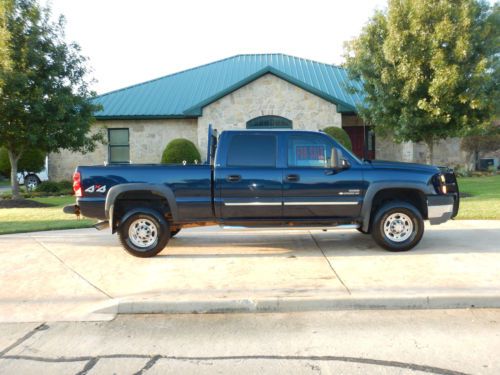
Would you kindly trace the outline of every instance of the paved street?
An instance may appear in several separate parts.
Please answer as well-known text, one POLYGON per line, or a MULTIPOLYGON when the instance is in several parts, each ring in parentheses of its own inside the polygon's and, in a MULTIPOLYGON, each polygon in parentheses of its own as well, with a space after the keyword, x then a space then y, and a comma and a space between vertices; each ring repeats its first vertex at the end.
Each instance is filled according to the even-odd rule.
POLYGON ((474 306, 500 307, 500 221, 452 221, 440 226, 429 227, 420 245, 408 253, 391 253, 377 247, 370 237, 353 230, 276 232, 272 231, 224 231, 217 228, 203 228, 183 230, 158 257, 147 259, 134 258, 122 250, 116 237, 105 231, 99 232, 93 229, 60 231, 0 236, 0 322, 39 322, 69 320, 112 320, 117 313, 291 311, 373 308, 446 308, 474 306))
POLYGON ((111 322, 79 322, 35 324, 18 323, 0 324, 0 373, 5 374, 174 374, 253 374, 257 373, 294 374, 495 374, 500 373, 500 358, 497 351, 500 346, 500 310, 468 310, 360 311, 310 312, 277 314, 131 315, 123 315, 111 322))

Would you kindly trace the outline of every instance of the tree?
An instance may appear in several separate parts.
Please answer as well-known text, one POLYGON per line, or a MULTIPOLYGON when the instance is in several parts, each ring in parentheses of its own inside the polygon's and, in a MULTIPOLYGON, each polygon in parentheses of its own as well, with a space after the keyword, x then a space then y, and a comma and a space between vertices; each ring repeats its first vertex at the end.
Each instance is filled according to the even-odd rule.
POLYGON ((333 126, 323 129, 323 133, 324 132, 338 141, 338 142, 349 150, 352 150, 352 143, 350 138, 347 132, 342 128, 334 126, 333 126))
POLYGON ((170 141, 163 152, 161 162, 162 164, 175 163, 182 163, 184 160, 188 163, 194 163, 196 159, 199 163, 201 161, 201 157, 199 152, 194 143, 186 139, 180 138, 170 141))
POLYGON ((20 199, 17 177, 18 163, 23 153, 33 148, 49 153, 63 149, 84 152, 93 150, 97 141, 102 140, 102 133, 90 133, 94 112, 100 108, 90 101, 94 95, 90 90, 86 78, 88 71, 86 67, 86 58, 81 56, 78 44, 64 42, 64 18, 60 16, 57 22, 50 21, 50 9, 39 6, 36 0, 12 0, 12 6, 6 17, 10 41, 8 48, 11 61, 9 69, 0 68, 0 76, 3 81, 3 88, 0 94, 0 145, 7 149, 11 166, 11 181, 13 198, 20 199))
MULTIPOLYGON (((45 155, 42 151, 35 149, 28 149, 23 153, 18 162, 18 171, 38 173, 44 168, 45 164, 45 155)), ((9 176, 11 172, 11 167, 7 150, 3 146, 0 150, 0 174, 5 176, 9 176)))
MULTIPOLYGON (((8 49, 10 37, 7 27, 7 15, 10 10, 12 5, 10 0, 0 0, 0 69, 5 70, 10 67, 10 59, 8 49)), ((2 82, 0 79, 0 91, 1 89, 2 82)))
POLYGON ((364 96, 364 102, 359 109, 361 117, 368 123, 373 124, 378 133, 392 136, 396 142, 424 142, 429 146, 431 163, 434 141, 453 136, 461 136, 490 121, 495 113, 495 105, 500 101, 498 84, 500 49, 499 37, 500 33, 499 10, 498 4, 491 7, 482 0, 389 0, 387 10, 376 12, 362 31, 360 36, 346 44, 346 64, 350 77, 362 83, 356 87, 350 87, 354 91, 360 91, 364 96))

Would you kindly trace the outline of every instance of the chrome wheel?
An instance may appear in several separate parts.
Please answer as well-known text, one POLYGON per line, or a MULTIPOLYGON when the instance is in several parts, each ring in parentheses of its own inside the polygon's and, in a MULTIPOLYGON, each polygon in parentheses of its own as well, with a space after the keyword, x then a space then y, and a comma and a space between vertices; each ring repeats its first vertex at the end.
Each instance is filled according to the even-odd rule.
POLYGON ((397 242, 402 242, 407 240, 412 235, 414 227, 413 223, 410 217, 405 214, 401 213, 393 213, 386 218, 384 222, 384 232, 386 237, 392 241, 397 242))
POLYGON ((38 186, 38 178, 35 176, 27 176, 26 180, 25 181, 25 186, 27 190, 31 191, 35 190, 38 186))
POLYGON ((147 219, 142 218, 134 221, 131 224, 128 231, 130 241, 136 246, 140 248, 147 248, 155 244, 158 240, 158 229, 155 224, 151 221, 147 219))

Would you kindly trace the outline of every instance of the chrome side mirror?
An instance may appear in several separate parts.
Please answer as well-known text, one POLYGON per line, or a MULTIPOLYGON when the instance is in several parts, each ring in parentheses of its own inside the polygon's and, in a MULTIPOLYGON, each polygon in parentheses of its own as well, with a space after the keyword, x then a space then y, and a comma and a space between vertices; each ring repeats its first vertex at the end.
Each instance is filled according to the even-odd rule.
POLYGON ((335 148, 332 148, 331 151, 330 164, 330 168, 334 169, 335 170, 339 170, 343 168, 343 161, 341 151, 335 148))

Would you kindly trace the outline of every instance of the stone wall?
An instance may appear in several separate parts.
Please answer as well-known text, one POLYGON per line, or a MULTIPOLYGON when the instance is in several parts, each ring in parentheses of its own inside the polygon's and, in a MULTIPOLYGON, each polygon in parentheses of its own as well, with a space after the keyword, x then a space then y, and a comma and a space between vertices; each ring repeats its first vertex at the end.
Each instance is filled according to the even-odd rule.
MULTIPOLYGON (((186 138, 197 144, 197 119, 170 119, 168 120, 142 120, 98 121, 93 127, 93 131, 104 130, 108 128, 129 128, 130 158, 133 163, 159 163, 165 146, 174 138, 186 138)), ((108 149, 107 145, 100 144, 94 152, 85 154, 69 152, 64 150, 58 153, 49 155, 49 177, 53 180, 67 180, 71 178, 76 166, 81 165, 91 165, 102 164, 108 161, 108 149)), ((107 131, 105 136, 107 140, 107 131)))
POLYGON ((202 152, 202 156, 206 155, 207 133, 209 124, 219 131, 233 129, 245 129, 247 121, 259 116, 272 115, 281 116, 292 120, 294 129, 318 130, 330 126, 341 126, 341 116, 337 111, 335 105, 288 82, 271 74, 267 74, 263 76, 203 108, 203 115, 198 120, 198 144, 202 152))
MULTIPOLYGON (((415 143, 409 142, 397 144, 388 138, 380 137, 376 137, 376 159, 383 160, 390 160, 407 162, 428 163, 428 146, 424 143, 415 143)), ((434 146, 434 156, 432 164, 445 166, 456 167, 457 165, 471 167, 471 163, 470 156, 460 148, 460 138, 450 138, 437 142, 434 146)))

